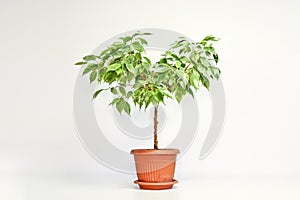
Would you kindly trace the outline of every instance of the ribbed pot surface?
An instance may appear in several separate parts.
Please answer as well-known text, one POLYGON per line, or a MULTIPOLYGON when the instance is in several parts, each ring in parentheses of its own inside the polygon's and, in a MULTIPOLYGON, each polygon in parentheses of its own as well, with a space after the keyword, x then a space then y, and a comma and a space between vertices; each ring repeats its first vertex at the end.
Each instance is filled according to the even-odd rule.
POLYGON ((156 150, 150 149, 148 150, 134 150, 130 153, 134 154, 135 161, 138 180, 142 182, 149 182, 153 183, 164 182, 169 182, 173 181, 174 174, 175 170, 175 166, 177 153, 179 153, 179 151, 175 149, 168 149, 156 150))

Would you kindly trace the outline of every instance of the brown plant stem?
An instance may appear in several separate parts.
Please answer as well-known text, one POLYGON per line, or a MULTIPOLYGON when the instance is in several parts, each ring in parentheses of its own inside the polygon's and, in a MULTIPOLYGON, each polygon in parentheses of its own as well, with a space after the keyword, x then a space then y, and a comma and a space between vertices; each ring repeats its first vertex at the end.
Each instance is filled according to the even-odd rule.
POLYGON ((189 63, 184 69, 184 71, 186 71, 192 63, 189 63))
POLYGON ((154 113, 154 149, 158 149, 158 144, 157 131, 158 119, 157 121, 158 115, 158 106, 155 106, 154 113))

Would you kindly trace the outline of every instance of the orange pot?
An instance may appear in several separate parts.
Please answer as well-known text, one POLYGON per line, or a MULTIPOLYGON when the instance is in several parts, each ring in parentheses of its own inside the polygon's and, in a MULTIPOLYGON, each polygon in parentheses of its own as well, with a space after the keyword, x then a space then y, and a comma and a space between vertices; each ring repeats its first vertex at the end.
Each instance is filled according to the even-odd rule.
POLYGON ((131 151, 131 154, 135 154, 134 155, 135 162, 138 179, 133 183, 139 184, 140 188, 143 189, 157 190, 164 189, 168 189, 172 188, 174 184, 179 181, 173 179, 175 170, 176 157, 180 150, 174 149, 161 149, 157 150, 153 149, 136 149, 131 151))

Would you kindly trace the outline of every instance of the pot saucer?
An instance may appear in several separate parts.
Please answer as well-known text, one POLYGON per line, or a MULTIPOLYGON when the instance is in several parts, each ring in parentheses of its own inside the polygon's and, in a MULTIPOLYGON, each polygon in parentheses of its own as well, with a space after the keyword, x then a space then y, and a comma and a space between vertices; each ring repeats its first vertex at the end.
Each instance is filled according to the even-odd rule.
POLYGON ((139 185, 140 187, 140 189, 153 190, 157 190, 170 189, 172 188, 174 184, 178 183, 178 181, 174 179, 173 181, 169 182, 162 182, 158 183, 148 182, 143 182, 136 180, 135 179, 134 183, 139 185))

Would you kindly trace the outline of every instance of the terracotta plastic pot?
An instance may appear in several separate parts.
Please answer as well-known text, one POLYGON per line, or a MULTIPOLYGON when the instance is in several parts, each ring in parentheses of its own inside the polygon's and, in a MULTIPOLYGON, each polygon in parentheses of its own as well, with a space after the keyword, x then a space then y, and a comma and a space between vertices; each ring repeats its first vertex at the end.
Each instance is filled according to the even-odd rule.
POLYGON ((176 157, 179 152, 179 149, 161 149, 157 150, 153 149, 136 149, 131 151, 131 154, 134 154, 135 161, 138 180, 133 183, 139 184, 141 189, 146 189, 155 190, 168 189, 172 188, 174 184, 179 181, 173 179, 175 170, 176 157))

